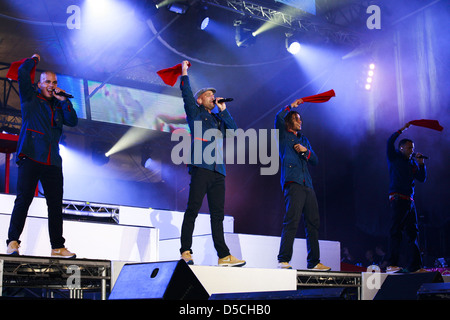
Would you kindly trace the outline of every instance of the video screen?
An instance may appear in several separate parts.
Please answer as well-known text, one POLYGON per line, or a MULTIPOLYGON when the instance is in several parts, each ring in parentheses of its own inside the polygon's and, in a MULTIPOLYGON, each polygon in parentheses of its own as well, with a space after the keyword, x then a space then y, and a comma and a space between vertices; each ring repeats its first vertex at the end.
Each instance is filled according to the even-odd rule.
POLYGON ((64 75, 57 74, 58 87, 62 89, 68 93, 72 94, 75 97, 70 99, 77 114, 78 118, 82 119, 86 119, 86 109, 85 100, 84 87, 83 80, 64 75))
MULTIPOLYGON (((93 95, 90 99, 91 120, 131 126, 167 132, 172 132, 177 129, 188 129, 182 98, 169 95, 142 90, 114 85, 106 84, 93 95)), ((88 81, 88 85, 89 93, 93 92, 101 83, 93 81, 88 81)))

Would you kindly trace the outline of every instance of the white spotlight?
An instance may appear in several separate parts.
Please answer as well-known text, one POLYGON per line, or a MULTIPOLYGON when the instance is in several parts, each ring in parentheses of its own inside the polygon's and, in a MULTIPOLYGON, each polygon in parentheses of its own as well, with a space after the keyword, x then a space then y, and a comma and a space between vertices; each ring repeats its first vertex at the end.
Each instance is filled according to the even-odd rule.
POLYGON ((300 43, 296 41, 295 41, 291 43, 287 49, 288 51, 289 52, 294 55, 298 53, 300 51, 301 47, 300 43))

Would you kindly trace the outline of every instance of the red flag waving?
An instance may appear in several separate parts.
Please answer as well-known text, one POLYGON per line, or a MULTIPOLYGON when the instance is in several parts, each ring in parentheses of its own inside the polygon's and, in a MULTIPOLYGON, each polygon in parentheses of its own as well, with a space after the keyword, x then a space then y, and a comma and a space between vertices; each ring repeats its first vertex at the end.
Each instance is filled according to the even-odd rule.
POLYGON ((329 100, 336 95, 335 94, 334 89, 327 91, 319 94, 301 98, 304 102, 308 102, 319 103, 325 102, 329 100))
POLYGON ((415 120, 408 122, 413 125, 427 128, 439 131, 443 131, 444 128, 441 126, 437 120, 422 119, 420 120, 415 120))
MULTIPOLYGON (((182 69, 181 63, 177 65, 170 68, 164 69, 157 71, 157 73, 161 78, 165 84, 172 86, 174 86, 178 78, 181 75, 182 69)), ((191 65, 189 62, 188 64, 189 68, 191 65)))
MULTIPOLYGON (((7 73, 6 78, 13 80, 18 80, 18 71, 19 67, 29 58, 27 58, 22 59, 22 60, 11 63, 11 65, 7 73)), ((34 83, 35 74, 36 70, 36 64, 35 64, 30 73, 31 82, 34 83)))

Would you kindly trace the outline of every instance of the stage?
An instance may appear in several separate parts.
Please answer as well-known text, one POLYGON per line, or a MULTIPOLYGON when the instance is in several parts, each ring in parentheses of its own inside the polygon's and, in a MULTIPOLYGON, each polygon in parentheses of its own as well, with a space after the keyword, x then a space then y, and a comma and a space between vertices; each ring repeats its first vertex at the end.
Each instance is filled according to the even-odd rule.
MULTIPOLYGON (((280 239, 277 237, 234 233, 233 218, 227 215, 224 224, 226 240, 232 254, 247 261, 243 268, 225 268, 217 266, 217 259, 210 234, 209 215, 199 214, 194 233, 193 248, 195 265, 187 266, 179 257, 179 237, 183 213, 179 212, 81 202, 65 200, 63 208, 65 218, 64 225, 64 235, 67 247, 78 255, 76 259, 57 259, 50 257, 45 198, 36 197, 30 208, 20 247, 21 256, 5 255, 6 245, 0 251, 0 297, 5 298, 25 298, 111 300, 146 299, 181 300, 367 300, 393 299, 391 295, 382 292, 385 285, 399 299, 417 299, 422 286, 430 284, 441 285, 439 297, 449 298, 448 289, 449 277, 438 272, 428 272, 424 274, 403 274, 389 275, 378 272, 372 273, 341 270, 340 257, 340 243, 336 241, 320 241, 321 261, 333 269, 329 272, 306 271, 306 239, 295 239, 292 270, 277 269, 276 257, 280 239), (413 285, 405 293, 405 282, 413 285), (181 284, 189 286, 184 289, 181 284)), ((7 240, 7 230, 15 196, 0 193, 0 238, 7 240)))

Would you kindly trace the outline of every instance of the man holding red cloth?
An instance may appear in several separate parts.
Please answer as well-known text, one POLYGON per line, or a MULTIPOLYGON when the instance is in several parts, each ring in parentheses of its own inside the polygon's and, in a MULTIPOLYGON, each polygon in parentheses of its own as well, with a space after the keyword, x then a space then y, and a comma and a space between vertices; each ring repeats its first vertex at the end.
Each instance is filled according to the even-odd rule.
POLYGON ((391 223, 389 234, 389 246, 388 259, 389 265, 386 270, 387 273, 399 272, 403 270, 399 265, 399 261, 402 237, 404 231, 407 241, 408 264, 405 269, 411 272, 420 271, 423 265, 418 244, 417 214, 414 199, 414 195, 415 179, 423 183, 426 179, 426 170, 423 155, 419 153, 414 154, 414 144, 412 140, 408 139, 402 139, 399 143, 397 150, 394 145, 395 141, 413 122, 408 122, 405 126, 391 135, 387 142, 387 158, 390 176, 389 199, 392 210, 391 223))
POLYGON ((17 150, 18 177, 17 186, 17 196, 15 201, 8 232, 7 249, 7 254, 18 255, 19 251, 20 237, 24 227, 29 207, 33 199, 38 180, 42 184, 48 208, 48 222, 51 247, 51 256, 62 258, 74 258, 75 254, 69 251, 64 247, 62 210, 63 190, 63 180, 62 161, 59 151, 59 142, 63 129, 63 125, 76 126, 78 122, 78 117, 69 99, 57 94, 65 91, 57 87, 57 77, 54 72, 46 71, 41 74, 37 92, 33 85, 34 71, 41 57, 35 53, 32 57, 19 62, 20 66, 14 65, 7 76, 18 81, 21 105, 22 123, 17 150))

